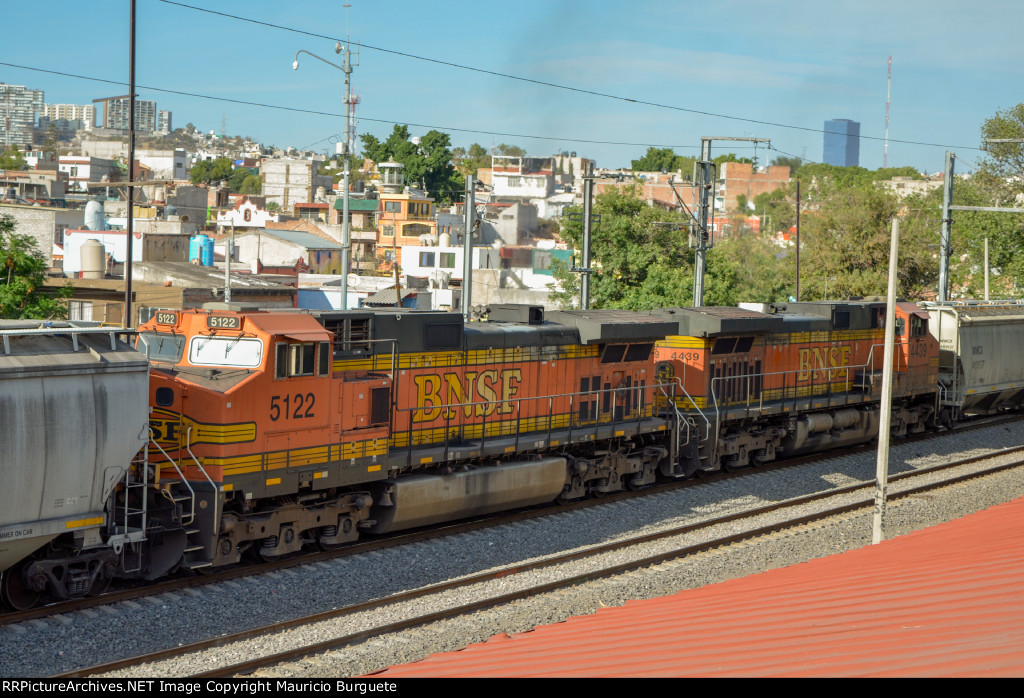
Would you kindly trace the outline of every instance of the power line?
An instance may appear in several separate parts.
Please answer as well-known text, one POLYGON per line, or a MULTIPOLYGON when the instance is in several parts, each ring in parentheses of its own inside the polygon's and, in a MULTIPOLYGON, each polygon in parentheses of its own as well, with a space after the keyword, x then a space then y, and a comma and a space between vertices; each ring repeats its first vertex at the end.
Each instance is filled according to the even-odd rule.
MULTIPOLYGON (((711 112, 631 98, 540 80, 422 56, 368 44, 358 43, 361 47, 393 55, 527 83, 547 87, 619 101, 681 112, 754 124, 822 134, 833 132, 822 129, 773 122, 711 112)), ((157 0, 166 4, 284 31, 332 41, 341 41, 340 38, 325 35, 194 6, 170 0, 157 0)), ((933 147, 981 150, 977 147, 967 146, 955 146, 933 143, 884 138, 860 135, 860 139, 933 147)), ((596 142, 600 144, 619 145, 637 145, 635 144, 596 142)), ((571 142, 589 142, 570 139, 565 139, 571 142)), ((470 131, 478 133, 490 133, 483 131, 470 131)))
MULTIPOLYGON (((417 123, 408 121, 391 119, 379 119, 361 116, 359 120, 388 124, 402 124, 419 128, 479 134, 512 138, 522 138, 587 144, 680 149, 687 148, 696 148, 699 146, 675 144, 658 144, 631 142, 592 140, 560 136, 556 137, 493 131, 417 123)), ((336 117, 343 117, 343 114, 228 98, 144 85, 136 85, 137 89, 141 89, 221 102, 309 114, 317 116, 336 117)), ((3 66, 120 86, 126 86, 123 82, 4 62, 0 62, 3 66)))

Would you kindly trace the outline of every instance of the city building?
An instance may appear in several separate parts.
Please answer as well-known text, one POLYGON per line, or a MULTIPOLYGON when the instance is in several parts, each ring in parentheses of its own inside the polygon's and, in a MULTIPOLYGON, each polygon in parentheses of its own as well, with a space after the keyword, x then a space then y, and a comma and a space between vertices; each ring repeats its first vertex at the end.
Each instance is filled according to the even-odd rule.
POLYGON ((187 179, 190 167, 189 155, 183 148, 172 149, 160 150, 140 149, 136 151, 136 159, 151 169, 151 175, 153 179, 171 179, 180 180, 187 179))
POLYGON ((118 182, 121 178, 121 171, 114 160, 108 159, 84 156, 59 156, 59 171, 67 173, 68 179, 67 190, 69 194, 87 194, 89 190, 87 185, 91 182, 97 183, 105 181, 112 182, 118 182))
POLYGON ((857 167, 859 162, 860 123, 846 119, 826 120, 824 128, 823 162, 830 165, 849 167, 857 167))
POLYGON ((156 130, 158 133, 167 134, 173 131, 172 122, 172 115, 171 111, 165 110, 159 110, 157 116, 157 126, 156 130))
POLYGON ((717 187, 715 193, 715 210, 729 212, 738 210, 737 198, 741 195, 745 196, 747 201, 752 204, 755 197, 788 187, 791 174, 789 166, 772 165, 759 172, 754 172, 751 163, 726 162, 719 165, 717 187))
POLYGON ((38 114, 44 110, 44 90, 29 89, 24 86, 0 83, 0 150, 17 145, 21 150, 33 144, 33 134, 38 114))
POLYGON ((268 205, 275 204, 284 212, 292 212, 296 203, 305 203, 314 202, 315 194, 320 187, 324 187, 326 191, 332 190, 333 182, 332 176, 318 174, 321 163, 316 160, 282 159, 267 159, 261 166, 262 184, 262 193, 266 198, 268 205))
MULTIPOLYGON (((94 104, 98 102, 102 104, 102 128, 107 129, 125 131, 129 130, 129 113, 130 95, 93 99, 94 104)), ((153 133, 157 131, 157 110, 155 101, 141 100, 135 100, 135 132, 140 133, 153 133)))
POLYGON ((90 131, 94 129, 96 111, 95 107, 91 105, 59 104, 44 104, 43 109, 39 116, 38 121, 39 130, 45 133, 51 125, 57 129, 57 137, 62 140, 69 140, 75 136, 78 131, 83 130, 90 131))
POLYGON ((537 198, 543 199, 554 193, 554 158, 546 158, 506 156, 492 156, 491 182, 494 198, 502 197, 526 199, 537 198))

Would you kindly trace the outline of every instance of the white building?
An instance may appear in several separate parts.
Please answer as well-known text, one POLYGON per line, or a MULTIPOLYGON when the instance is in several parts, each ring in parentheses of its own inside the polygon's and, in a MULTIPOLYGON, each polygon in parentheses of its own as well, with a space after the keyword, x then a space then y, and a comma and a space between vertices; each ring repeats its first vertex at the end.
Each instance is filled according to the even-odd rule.
MULTIPOLYGON (((464 267, 464 247, 441 247, 401 246, 402 271, 407 276, 427 279, 429 284, 436 288, 445 288, 450 281, 462 282, 464 267)), ((472 269, 500 269, 501 264, 499 250, 489 247, 473 247, 472 252, 472 269)))
POLYGON ((22 149, 32 144, 34 130, 38 113, 43 111, 44 103, 44 91, 29 89, 24 86, 7 84, 0 82, 0 150, 14 145, 22 149))
POLYGON ((254 228, 265 228, 268 222, 279 222, 280 216, 268 212, 256 206, 252 201, 246 197, 239 200, 232 209, 217 215, 217 227, 254 228))
POLYGON ((156 180, 165 179, 173 179, 180 180, 187 179, 190 167, 188 152, 181 148, 171 150, 156 150, 140 149, 136 151, 136 159, 142 164, 150 168, 152 173, 151 177, 156 180))
POLYGON ((554 192, 554 183, 553 162, 551 158, 518 157, 510 156, 492 156, 492 185, 494 197, 512 197, 525 199, 546 198, 554 192))

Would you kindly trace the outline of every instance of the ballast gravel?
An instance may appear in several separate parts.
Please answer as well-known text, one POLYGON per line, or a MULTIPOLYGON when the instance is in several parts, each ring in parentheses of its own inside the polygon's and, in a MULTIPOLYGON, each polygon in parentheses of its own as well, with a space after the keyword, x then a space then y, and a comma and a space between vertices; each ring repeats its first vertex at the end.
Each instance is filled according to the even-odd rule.
MULTIPOLYGON (((0 628, 0 677, 43 677, 348 605, 497 568, 516 565, 576 549, 739 512, 831 488, 874 479, 875 453, 867 452, 772 472, 751 472, 747 476, 536 519, 242 579, 0 628)), ((634 599, 652 598, 860 547, 871 541, 871 515, 866 513, 838 518, 828 525, 804 526, 785 535, 733 545, 707 554, 670 561, 639 571, 540 595, 453 620, 428 624, 257 672, 262 677, 352 677, 484 641, 500 633, 514 634, 634 599)), ((441 610, 447 607, 613 563, 689 545, 726 533, 733 524, 723 524, 679 537, 530 574, 508 576, 492 582, 297 629, 113 674, 117 676, 182 677, 274 652, 441 610)), ((888 538, 942 522, 1024 495, 1024 469, 1020 468, 890 504, 885 528, 888 538)), ((891 475, 1024 445, 1019 424, 950 434, 917 443, 894 443, 889 455, 891 475)))

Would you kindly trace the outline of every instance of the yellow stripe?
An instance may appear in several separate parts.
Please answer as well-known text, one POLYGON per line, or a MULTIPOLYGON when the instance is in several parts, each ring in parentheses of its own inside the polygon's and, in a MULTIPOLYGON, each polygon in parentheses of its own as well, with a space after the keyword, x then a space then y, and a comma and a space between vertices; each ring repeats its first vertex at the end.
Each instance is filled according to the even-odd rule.
MULTIPOLYGON (((598 356, 598 346, 563 345, 551 348, 527 347, 478 349, 466 351, 404 353, 398 355, 397 365, 399 369, 456 367, 499 363, 562 360, 594 357, 598 356)), ((334 371, 373 370, 389 370, 392 366, 392 354, 384 354, 374 356, 334 361, 333 366, 334 371)))
POLYGON ((278 485, 281 483, 281 478, 272 478, 266 480, 266 484, 267 486, 278 485))
POLYGON ((69 529, 102 524, 104 520, 103 517, 94 517, 94 518, 75 520, 66 522, 65 527, 69 529))

